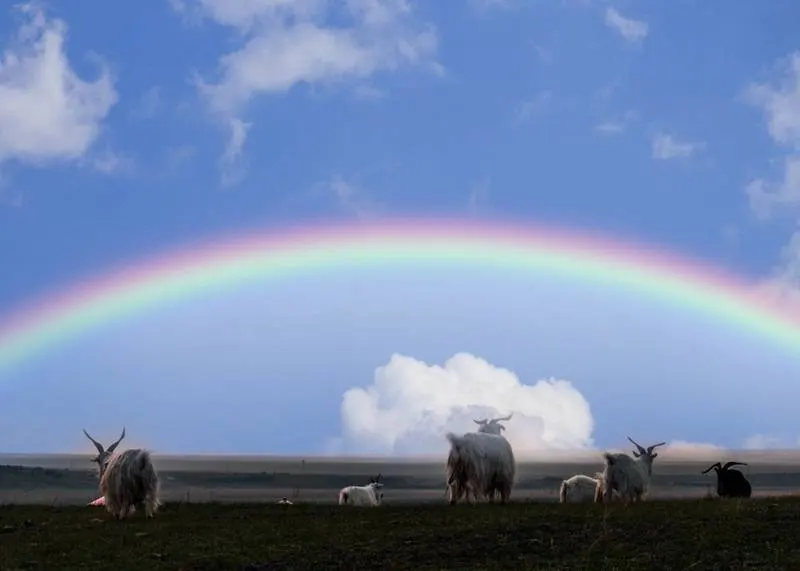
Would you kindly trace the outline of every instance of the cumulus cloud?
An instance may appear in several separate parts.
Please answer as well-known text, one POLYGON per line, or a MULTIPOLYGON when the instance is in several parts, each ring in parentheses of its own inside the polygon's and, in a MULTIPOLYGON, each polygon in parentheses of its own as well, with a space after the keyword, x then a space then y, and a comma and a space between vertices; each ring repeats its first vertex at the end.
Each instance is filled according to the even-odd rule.
POLYGON ((594 423, 589 404, 569 380, 545 379, 526 385, 512 371, 495 366, 483 359, 467 353, 459 353, 447 360, 443 366, 427 364, 412 357, 394 354, 387 364, 377 369, 371 386, 350 388, 343 396, 341 408, 342 435, 331 444, 331 452, 377 454, 424 454, 447 451, 447 443, 444 436, 448 431, 459 433, 476 430, 475 418, 513 413, 513 418, 505 423, 507 429, 504 434, 520 458, 537 451, 550 450, 585 449, 591 447, 594 423))
POLYGON ((681 141, 671 135, 662 133, 658 133, 653 137, 652 144, 652 157, 659 160, 666 160, 690 157, 706 146, 701 142, 681 141))
POLYGON ((47 19, 44 12, 33 3, 16 6, 16 13, 24 19, 15 36, 6 46, 0 62, 0 163, 11 160, 37 165, 54 160, 76 160, 84 156, 99 136, 102 123, 118 100, 110 72, 100 64, 100 74, 93 80, 82 79, 72 68, 65 52, 66 23, 57 19, 47 19))
POLYGON ((607 7, 605 14, 605 22, 608 27, 614 30, 627 41, 633 43, 642 41, 648 34, 648 25, 645 21, 640 21, 623 17, 615 8, 607 7))
POLYGON ((417 21, 408 0, 348 0, 341 2, 326 0, 185 0, 173 3, 173 7, 185 15, 190 12, 235 30, 241 47, 219 58, 217 79, 209 80, 198 78, 197 85, 214 112, 229 121, 231 117, 239 117, 250 100, 257 95, 284 92, 299 84, 323 84, 350 80, 359 84, 375 73, 410 66, 423 66, 437 73, 442 73, 442 67, 434 59, 437 49, 437 33, 431 24, 417 21))

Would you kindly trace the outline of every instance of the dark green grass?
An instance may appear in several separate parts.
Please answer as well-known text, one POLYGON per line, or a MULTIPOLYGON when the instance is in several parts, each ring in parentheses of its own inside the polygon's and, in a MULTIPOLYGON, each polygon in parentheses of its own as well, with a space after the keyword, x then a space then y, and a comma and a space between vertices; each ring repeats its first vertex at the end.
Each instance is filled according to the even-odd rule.
POLYGON ((376 509, 312 505, 279 506, 268 504, 256 505, 173 504, 164 506, 154 520, 146 521, 140 512, 123 522, 113 522, 102 508, 17 506, 0 507, 0 570, 92 571, 104 569, 148 571, 175 570, 268 569, 412 569, 416 571, 438 569, 670 569, 779 569, 800 570, 800 498, 751 500, 652 501, 633 506, 563 505, 547 503, 514 503, 506 506, 388 505, 376 509))

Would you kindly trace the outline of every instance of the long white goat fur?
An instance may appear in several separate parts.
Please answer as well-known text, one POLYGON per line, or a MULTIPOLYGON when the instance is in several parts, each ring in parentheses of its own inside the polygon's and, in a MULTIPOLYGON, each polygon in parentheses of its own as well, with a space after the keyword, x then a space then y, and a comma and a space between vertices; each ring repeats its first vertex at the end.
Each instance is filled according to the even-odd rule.
POLYGON ((452 446, 447 461, 447 481, 451 488, 451 503, 458 498, 453 495, 455 487, 470 489, 476 497, 480 494, 492 499, 496 490, 500 493, 502 502, 509 498, 514 483, 516 467, 513 451, 507 440, 502 436, 483 433, 469 433, 459 436, 449 432, 446 437, 452 446))
POLYGON ((559 492, 559 501, 562 503, 571 503, 590 502, 594 501, 599 493, 602 498, 603 472, 598 472, 593 477, 581 474, 575 475, 562 481, 559 492))
POLYGON ((379 506, 381 503, 381 494, 378 490, 381 484, 371 483, 365 486, 348 486, 341 489, 339 493, 338 505, 371 506, 379 506))
POLYGON ((145 508, 147 517, 152 517, 158 509, 159 505, 160 481, 148 451, 141 449, 128 449, 121 453, 113 456, 109 459, 100 482, 100 491, 104 498, 106 510, 119 519, 126 517, 135 506, 143 504, 145 508))

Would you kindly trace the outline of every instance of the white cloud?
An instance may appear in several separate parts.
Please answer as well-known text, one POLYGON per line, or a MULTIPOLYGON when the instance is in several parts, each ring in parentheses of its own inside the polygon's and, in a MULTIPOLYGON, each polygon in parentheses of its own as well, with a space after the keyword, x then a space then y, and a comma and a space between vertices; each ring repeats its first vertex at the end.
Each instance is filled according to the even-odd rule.
POLYGON ((514 113, 514 118, 516 123, 523 123, 531 120, 534 116, 543 112, 550 104, 552 100, 552 92, 548 90, 539 93, 533 97, 520 102, 516 107, 514 113))
POLYGON ((284 92, 299 84, 326 84, 348 81, 359 83, 378 72, 395 70, 405 66, 423 66, 436 73, 442 73, 443 69, 434 59, 437 49, 437 33, 432 25, 417 21, 407 0, 347 0, 340 2, 325 0, 189 0, 172 4, 183 14, 192 9, 222 25, 234 28, 243 44, 240 48, 220 57, 217 80, 197 79, 198 86, 214 112, 226 119, 241 116, 248 102, 257 95, 284 92))
POLYGON ((378 213, 378 208, 375 202, 361 189, 339 176, 335 176, 329 181, 328 186, 338 205, 345 210, 359 218, 370 218, 375 217, 378 213))
POLYGON ((628 128, 628 126, 638 118, 638 114, 634 111, 627 111, 618 119, 605 121, 595 126, 597 131, 607 135, 613 135, 618 134, 624 131, 628 128))
POLYGON ((472 185, 468 195, 467 205, 470 213, 475 214, 485 205, 488 199, 490 184, 490 180, 487 178, 486 178, 472 185))
POLYGON ((772 435, 756 434, 745 439, 742 446, 744 450, 787 449, 797 448, 800 444, 800 439, 795 439, 794 442, 790 439, 772 435))
POLYGON ((247 135, 252 123, 248 123, 236 118, 230 118, 228 122, 230 134, 223 154, 220 160, 220 166, 222 173, 221 182, 223 186, 230 186, 236 184, 242 180, 246 173, 247 164, 243 156, 243 148, 247 135))
POLYGON ((54 160, 77 160, 87 153, 100 134, 101 124, 118 100, 110 72, 101 64, 99 76, 92 81, 80 78, 72 68, 64 50, 67 25, 59 19, 48 20, 42 10, 31 3, 16 7, 25 20, 14 37, 5 48, 0 65, 0 162, 11 160, 37 165, 54 160))
POLYGON ((641 42, 648 34, 648 25, 646 22, 625 18, 614 8, 608 7, 605 13, 605 21, 606 25, 616 31, 628 42, 641 42))
POLYGON ((661 160, 667 160, 679 158, 687 158, 704 148, 705 144, 700 142, 681 141, 670 135, 662 133, 658 133, 653 137, 652 144, 652 154, 653 158, 661 160))
POLYGON ((518 458, 540 450, 586 449, 591 447, 594 423, 589 404, 582 395, 569 381, 552 379, 538 381, 534 384, 525 384, 511 371, 497 367, 480 358, 467 353, 459 353, 447 360, 443 366, 430 365, 410 357, 394 354, 386 365, 376 369, 373 383, 365 388, 353 387, 344 394, 341 407, 342 435, 335 442, 332 451, 343 452, 406 454, 421 454, 446 451, 447 445, 444 435, 449 431, 460 433, 476 430, 473 418, 513 413, 513 418, 507 422, 505 435, 511 443, 518 458))
POLYGON ((780 74, 776 81, 770 83, 750 85, 745 91, 745 98, 751 104, 760 108, 764 115, 768 132, 774 143, 788 151, 788 155, 783 158, 782 174, 776 181, 769 181, 761 178, 751 181, 745 188, 751 208, 756 216, 762 220, 770 217, 776 209, 796 215, 800 206, 800 52, 795 52, 780 65, 780 74))
POLYGON ((663 459, 667 458, 682 459, 687 459, 697 457, 706 458, 708 454, 724 450, 724 448, 712 443, 707 443, 693 442, 678 440, 674 440, 670 442, 659 451, 659 456, 663 459))

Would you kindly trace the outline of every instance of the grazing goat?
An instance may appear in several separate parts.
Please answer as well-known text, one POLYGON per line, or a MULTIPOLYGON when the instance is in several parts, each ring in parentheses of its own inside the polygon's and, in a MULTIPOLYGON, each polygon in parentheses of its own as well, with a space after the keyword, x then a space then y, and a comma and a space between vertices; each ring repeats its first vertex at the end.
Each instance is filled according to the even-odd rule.
POLYGON ((734 461, 730 461, 723 466, 718 462, 712 465, 707 469, 701 473, 706 474, 713 469, 716 471, 717 479, 717 494, 721 497, 726 497, 749 498, 752 493, 752 488, 750 483, 741 471, 729 467, 736 465, 748 465, 745 463, 734 461))
POLYGON ((348 486, 341 489, 339 493, 338 500, 339 505, 369 506, 374 507, 382 505, 383 493, 380 491, 384 484, 380 482, 382 476, 378 474, 377 478, 371 478, 369 483, 365 486, 348 486))
POLYGON ((559 492, 559 499, 560 503, 577 503, 594 501, 598 496, 602 498, 603 475, 601 471, 593 477, 581 474, 575 475, 562 481, 559 492))
POLYGON ((489 434, 500 435, 505 428, 500 422, 510 420, 514 414, 512 413, 505 417, 500 417, 489 419, 473 419, 474 422, 480 426, 477 432, 489 434))
POLYGON ((663 442, 644 448, 628 436, 629 441, 635 445, 637 449, 633 451, 635 459, 624 453, 604 453, 605 467, 602 474, 602 489, 598 488, 596 499, 598 503, 602 501, 610 501, 615 490, 627 504, 631 501, 641 501, 648 490, 652 473, 652 464, 658 454, 653 452, 655 448, 667 444, 663 442))
POLYGON ((490 503, 494 501, 495 491, 499 492, 501 503, 505 503, 509 499, 514 482, 516 466, 512 448, 506 439, 498 435, 479 432, 465 434, 461 436, 449 432, 446 436, 451 446, 446 465, 447 485, 450 493, 449 502, 453 506, 466 492, 468 501, 470 491, 476 500, 480 496, 488 497, 490 503))
POLYGON ((100 489, 105 507, 116 519, 124 519, 138 506, 144 506, 147 519, 153 517, 159 506, 160 481, 152 462, 148 451, 141 449, 129 449, 119 454, 112 454, 125 436, 124 428, 119 439, 106 449, 83 429, 84 434, 92 441, 99 453, 93 460, 98 463, 100 476, 100 489))
POLYGON ((282 505, 293 505, 293 501, 292 503, 287 497, 283 497, 277 501, 277 504, 282 505))

